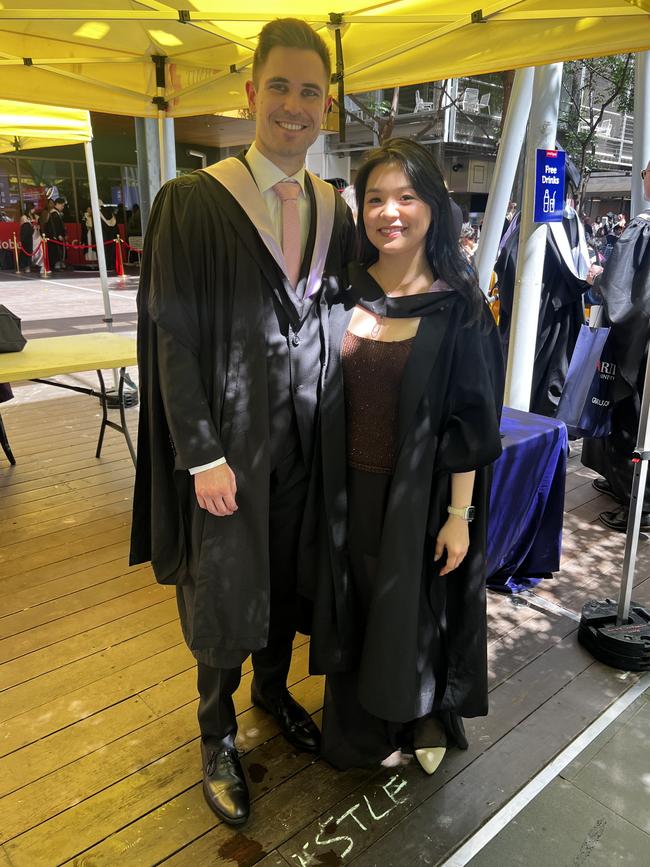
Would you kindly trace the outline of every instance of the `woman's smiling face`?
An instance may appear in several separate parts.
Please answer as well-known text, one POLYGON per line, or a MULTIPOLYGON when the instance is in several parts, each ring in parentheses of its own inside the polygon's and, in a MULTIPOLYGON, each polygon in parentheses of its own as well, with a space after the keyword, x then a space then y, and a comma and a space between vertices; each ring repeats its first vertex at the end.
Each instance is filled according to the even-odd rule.
POLYGON ((366 234, 369 240, 382 255, 415 255, 423 249, 431 220, 431 208, 418 195, 401 166, 394 163, 384 163, 375 167, 369 174, 363 205, 363 218, 366 234))

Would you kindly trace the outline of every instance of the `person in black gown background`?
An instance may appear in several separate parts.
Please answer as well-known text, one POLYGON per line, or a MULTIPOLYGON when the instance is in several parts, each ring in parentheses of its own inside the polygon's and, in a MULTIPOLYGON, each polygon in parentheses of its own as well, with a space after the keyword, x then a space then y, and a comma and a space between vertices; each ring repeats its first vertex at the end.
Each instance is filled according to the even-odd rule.
POLYGON ((393 139, 371 154, 356 178, 360 264, 350 269, 350 286, 330 313, 329 357, 322 393, 319 449, 303 536, 303 592, 314 601, 310 665, 312 673, 327 674, 321 753, 335 768, 400 764, 413 749, 424 770, 432 774, 443 756, 449 734, 459 746, 466 747, 461 717, 487 713, 487 647, 485 601, 485 542, 490 464, 501 454, 499 426, 504 367, 498 334, 472 267, 462 256, 448 196, 440 170, 425 147, 404 139, 393 139))

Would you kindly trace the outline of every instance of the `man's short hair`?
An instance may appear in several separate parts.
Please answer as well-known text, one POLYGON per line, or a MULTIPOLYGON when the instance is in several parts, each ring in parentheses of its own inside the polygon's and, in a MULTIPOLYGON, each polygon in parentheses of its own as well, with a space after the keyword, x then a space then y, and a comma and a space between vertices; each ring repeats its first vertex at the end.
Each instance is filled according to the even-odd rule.
POLYGON ((331 59, 328 47, 322 37, 318 34, 303 20, 292 18, 284 18, 272 21, 266 24, 261 31, 253 59, 252 74, 253 82, 257 85, 259 78, 259 71, 266 61, 271 50, 275 47, 295 48, 315 51, 322 60, 326 73, 327 85, 329 86, 331 75, 331 59))
POLYGON ((61 204, 65 205, 66 203, 66 199, 62 197, 57 197, 54 203, 57 204, 61 204))

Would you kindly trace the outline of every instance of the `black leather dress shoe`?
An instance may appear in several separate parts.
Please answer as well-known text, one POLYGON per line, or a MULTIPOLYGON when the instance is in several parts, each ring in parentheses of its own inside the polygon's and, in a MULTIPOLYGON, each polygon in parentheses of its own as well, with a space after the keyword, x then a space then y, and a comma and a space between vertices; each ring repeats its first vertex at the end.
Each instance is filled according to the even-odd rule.
POLYGON ((267 699, 262 697, 253 683, 251 694, 253 704, 267 712, 274 718, 280 727, 282 734, 292 746, 301 751, 314 753, 318 753, 320 748, 320 731, 304 708, 297 703, 287 690, 278 697, 267 699))
POLYGON ((248 819, 250 811, 250 799, 247 785, 232 735, 220 742, 201 743, 203 766, 203 790, 206 801, 215 814, 230 825, 237 826, 244 824, 248 819))
MULTIPOLYGON (((626 532, 628 523, 628 509, 622 506, 615 510, 600 513, 599 518, 604 525, 612 529, 619 531, 626 532)), ((650 512, 642 512, 640 528, 641 531, 650 531, 650 512)))
POLYGON ((616 495, 608 480, 604 478, 597 478, 592 481, 592 487, 600 493, 605 494, 620 502, 619 498, 616 495))

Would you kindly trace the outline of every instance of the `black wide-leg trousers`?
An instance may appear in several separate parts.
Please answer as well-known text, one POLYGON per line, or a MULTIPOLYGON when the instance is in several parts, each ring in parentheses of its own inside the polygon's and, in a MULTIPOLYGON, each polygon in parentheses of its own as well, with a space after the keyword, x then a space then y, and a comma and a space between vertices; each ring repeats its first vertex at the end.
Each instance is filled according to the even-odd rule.
MULTIPOLYGON (((299 536, 308 487, 308 474, 299 448, 278 462, 270 477, 269 535, 270 571, 270 612, 268 641, 266 647, 251 654, 256 689, 263 698, 268 699, 285 692, 298 616, 298 602, 296 590, 297 572, 296 566, 299 536)), ((220 740, 236 731, 236 717, 233 696, 241 681, 241 667, 226 669, 209 666, 199 661, 197 665, 197 683, 199 695, 198 721, 203 741, 220 740)))

